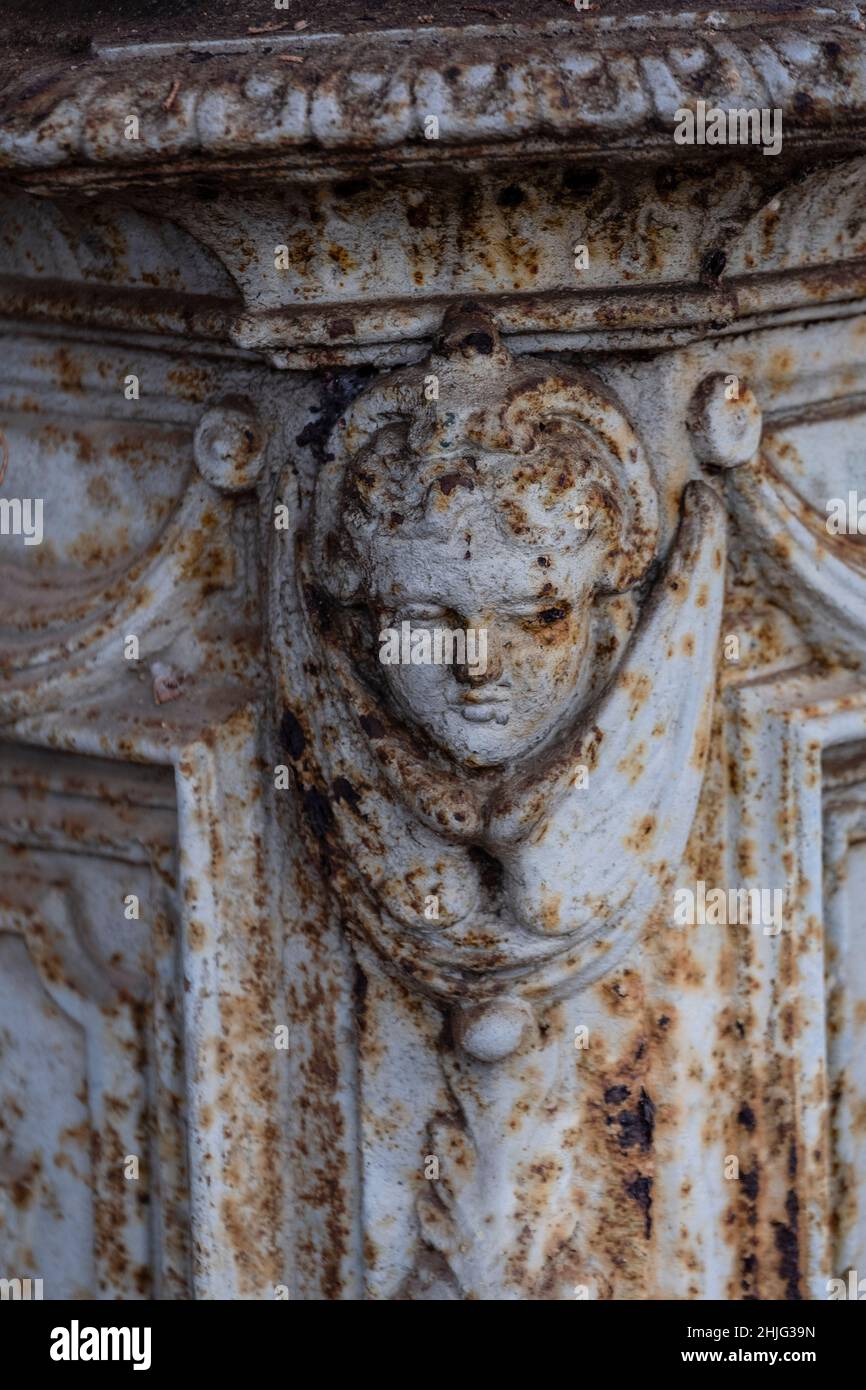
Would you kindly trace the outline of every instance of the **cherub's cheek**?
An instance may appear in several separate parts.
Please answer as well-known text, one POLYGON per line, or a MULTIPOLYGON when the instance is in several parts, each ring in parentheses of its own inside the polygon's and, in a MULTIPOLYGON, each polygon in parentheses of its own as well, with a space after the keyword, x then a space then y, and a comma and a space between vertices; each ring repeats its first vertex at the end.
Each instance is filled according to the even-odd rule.
POLYGON ((554 673, 554 678, 557 684, 573 684, 575 677, 577 668, 577 664, 573 659, 571 653, 565 652, 560 655, 557 661, 554 673))
POLYGON ((537 654, 531 641, 523 637, 509 643, 503 650, 504 663, 512 673, 521 675, 531 672, 537 661, 537 654))
POLYGON ((569 640, 558 648, 556 668, 563 679, 573 680, 584 659, 585 653, 585 636, 578 629, 569 634, 569 640))
POLYGON ((397 683, 405 690, 409 692, 422 694, 433 687, 442 685, 447 678, 449 668, 444 665, 437 665, 433 663, 426 663, 392 668, 397 673, 396 678, 397 683))
POLYGON ((571 640, 562 640, 555 645, 545 642, 537 645, 532 654, 529 669, 532 673, 533 684, 554 687, 573 684, 582 658, 582 650, 578 634, 566 634, 571 640))

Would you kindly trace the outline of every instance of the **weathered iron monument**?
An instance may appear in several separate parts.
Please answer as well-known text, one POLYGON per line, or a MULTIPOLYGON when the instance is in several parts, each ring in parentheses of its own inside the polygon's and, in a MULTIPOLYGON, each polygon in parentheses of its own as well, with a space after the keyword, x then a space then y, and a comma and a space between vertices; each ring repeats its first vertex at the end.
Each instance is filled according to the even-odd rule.
POLYGON ((41 1281, 45 1299, 819 1299, 866 1265, 866 675, 866 22, 856 9, 733 5, 709 12, 653 3, 443 5, 421 18, 402 4, 334 13, 292 5, 154 6, 136 22, 80 24, 44 40, 11 33, 0 119, 0 713, 0 1276, 41 1281))

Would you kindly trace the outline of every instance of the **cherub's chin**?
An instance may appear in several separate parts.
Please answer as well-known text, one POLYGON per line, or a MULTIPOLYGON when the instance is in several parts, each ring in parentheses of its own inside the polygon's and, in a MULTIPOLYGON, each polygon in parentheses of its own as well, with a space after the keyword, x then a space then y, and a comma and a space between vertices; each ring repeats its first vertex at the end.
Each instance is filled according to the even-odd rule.
POLYGON ((492 768, 508 762, 513 757, 513 741, 507 728, 507 718, 503 723, 493 719, 481 721, 465 720, 461 714, 458 727, 448 730, 443 742, 451 756, 468 767, 483 768, 492 768))

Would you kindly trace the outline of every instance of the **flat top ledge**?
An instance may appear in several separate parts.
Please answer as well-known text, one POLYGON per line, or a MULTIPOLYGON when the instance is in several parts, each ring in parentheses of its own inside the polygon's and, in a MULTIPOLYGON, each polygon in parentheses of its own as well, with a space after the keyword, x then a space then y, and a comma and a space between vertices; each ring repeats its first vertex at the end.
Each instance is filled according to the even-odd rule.
MULTIPOLYGON (((328 33, 361 34, 387 30, 419 30, 509 23, 523 28, 538 23, 568 19, 574 23, 607 18, 614 22, 645 17, 658 24, 714 9, 732 15, 790 14, 816 8, 809 0, 731 0, 716 6, 666 0, 596 0, 592 11, 577 12, 569 0, 500 0, 337 0, 289 0, 286 9, 276 9, 273 0, 141 0, 135 6, 125 6, 121 0, 66 0, 50 29, 34 17, 32 0, 5 0, 0 17, 0 30, 6 58, 22 58, 28 63, 47 56, 68 57, 87 55, 106 47, 158 43, 180 44, 257 37, 250 31, 265 30, 258 37, 294 31, 297 24, 310 36, 328 33)), ((852 6, 836 6, 839 14, 850 13, 852 6)))

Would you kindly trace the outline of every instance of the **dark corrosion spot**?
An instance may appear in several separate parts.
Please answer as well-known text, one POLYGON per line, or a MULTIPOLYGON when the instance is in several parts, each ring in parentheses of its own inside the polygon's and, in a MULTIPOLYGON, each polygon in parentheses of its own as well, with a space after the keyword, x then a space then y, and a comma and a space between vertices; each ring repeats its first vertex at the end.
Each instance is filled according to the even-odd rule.
POLYGON ((391 511, 390 516, 390 524, 393 526, 398 526, 405 520, 404 515, 396 511, 391 511))
POLYGON ((312 407, 312 413, 316 417, 303 427, 295 441, 299 446, 309 447, 316 462, 320 465, 333 459, 329 446, 331 433, 335 424, 347 406, 363 388, 375 369, 367 365, 345 371, 327 370, 322 377, 320 404, 312 407))
POLYGON ((461 74, 461 70, 459 66, 455 65, 450 65, 445 71, 446 78, 450 81, 456 80, 461 74))
POLYGON ((517 185, 511 184, 501 189, 497 197, 497 202, 499 206, 508 208, 518 206, 525 201, 525 192, 517 185))
POLYGON ((626 1111, 619 1115, 618 1120, 621 1131, 618 1141, 624 1150, 637 1146, 644 1152, 651 1148, 653 1140, 655 1108, 645 1089, 642 1087, 636 1108, 632 1111, 626 1111))
POLYGON ((366 192, 370 189, 370 183, 368 179, 360 178, 355 179, 351 179, 336 183, 334 186, 335 195, 339 198, 351 198, 359 194, 366 192))
POLYGON ((194 196, 203 201, 215 201, 221 194, 222 190, 220 184, 216 181, 198 180, 193 187, 194 196))
POLYGON ((327 328, 329 337, 333 339, 354 336, 355 330, 355 326, 353 320, 347 317, 342 317, 329 322, 327 328))
POLYGON ((740 1125, 750 1132, 754 1130, 756 1122, 754 1113, 749 1105, 743 1104, 737 1116, 737 1120, 740 1125))
POLYGON ((566 615, 566 610, 561 607, 553 607, 541 611, 538 616, 540 621, 546 624, 550 624, 562 620, 566 615))
POLYGON ((794 96, 794 107, 798 114, 807 115, 811 113, 814 108, 814 102, 813 98, 809 93, 802 91, 797 91, 794 96))
POLYGON ((841 47, 836 41, 826 41, 822 46, 824 53, 832 60, 837 59, 841 52, 841 47))
POLYGON ((799 1204, 796 1192, 789 1190, 786 1200, 787 1225, 774 1221, 774 1238, 779 1257, 778 1273, 786 1282, 786 1300, 797 1301, 801 1300, 799 1260, 798 1227, 799 1204))
POLYGON ((317 838, 324 838, 328 833, 333 823, 333 813, 327 796, 314 787, 304 791, 303 804, 304 812, 310 827, 317 838))
POLYGON ((451 494, 457 486, 466 487, 469 491, 474 491, 474 480, 458 473, 450 473, 443 476, 438 480, 440 489, 446 496, 451 494))
POLYGON ((374 739, 379 739, 385 736, 385 728, 379 719, 371 715, 365 715, 361 717, 360 722, 362 728, 369 738, 374 739))
POLYGON ((336 800, 345 802, 353 812, 357 812, 360 804, 360 796, 349 781, 343 777, 337 777, 332 783, 332 790, 336 800))
POLYGON ((479 846, 470 846, 469 851, 469 858, 478 870, 482 886, 487 892, 495 895, 500 891, 504 877, 504 869, 502 863, 488 852, 479 846))
POLYGON ((721 276, 727 263, 727 255, 722 249, 718 248, 709 252, 703 259, 701 267, 701 278, 705 281, 717 281, 721 276))
POLYGON ((360 969, 356 967, 353 985, 353 999, 356 1016, 359 1023, 363 1023, 366 1011, 366 1002, 368 991, 368 983, 367 978, 360 969))
POLYGON ((282 744, 288 751, 291 757, 296 759, 301 757, 306 745, 306 741, 302 726, 291 710, 285 709, 280 726, 280 737, 282 744))
POLYGON ((601 175, 598 170, 590 168, 574 168, 566 171, 563 176, 563 188, 569 193, 580 196, 586 196, 595 190, 601 182, 601 175))
POLYGON ((607 1089, 604 1093, 604 1100, 607 1105, 617 1105, 621 1104, 629 1098, 630 1092, 628 1086, 624 1085, 616 1085, 607 1089))
POLYGON ((489 355, 493 352, 494 342, 492 335, 482 330, 476 330, 464 336, 461 341, 461 346, 477 352, 482 355, 489 355))
POLYGON ((326 632, 331 629, 333 617, 333 604, 328 595, 319 586, 311 585, 306 588, 307 600, 321 631, 326 632))
POLYGON ((638 1204, 644 1214, 645 1235, 648 1240, 652 1230, 651 1208, 652 1204, 652 1178, 644 1175, 637 1175, 632 1181, 626 1184, 626 1191, 638 1204))
POLYGON ((742 1172, 740 1176, 740 1183, 749 1201, 756 1201, 759 1189, 759 1172, 757 1166, 753 1170, 746 1172, 742 1172))
POLYGON ((550 567, 551 562, 548 556, 539 556, 537 559, 537 564, 542 567, 546 568, 550 567))

